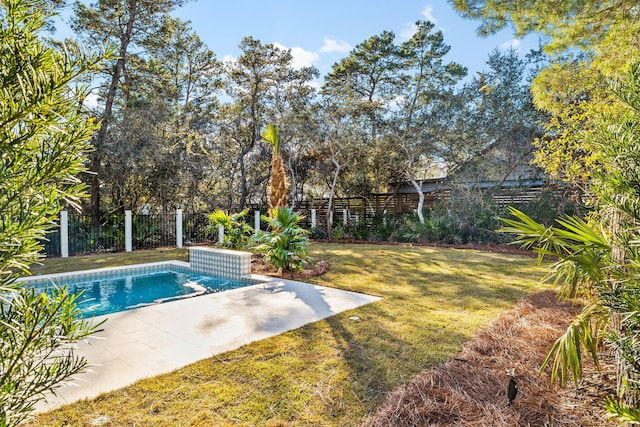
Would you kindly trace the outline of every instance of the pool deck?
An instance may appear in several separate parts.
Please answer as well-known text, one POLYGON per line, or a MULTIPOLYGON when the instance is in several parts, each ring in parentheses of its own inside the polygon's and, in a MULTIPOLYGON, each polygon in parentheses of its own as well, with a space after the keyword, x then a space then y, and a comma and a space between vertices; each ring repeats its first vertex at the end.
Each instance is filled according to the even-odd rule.
POLYGON ((108 318, 101 331, 78 345, 77 354, 85 357, 90 365, 90 370, 76 377, 72 383, 57 390, 57 396, 52 396, 37 406, 37 411, 46 411, 61 405, 97 395, 126 386, 140 379, 170 372, 189 364, 261 339, 268 338, 344 311, 377 301, 377 297, 294 281, 263 277, 270 282, 223 292, 199 296, 98 317, 95 320, 108 318))

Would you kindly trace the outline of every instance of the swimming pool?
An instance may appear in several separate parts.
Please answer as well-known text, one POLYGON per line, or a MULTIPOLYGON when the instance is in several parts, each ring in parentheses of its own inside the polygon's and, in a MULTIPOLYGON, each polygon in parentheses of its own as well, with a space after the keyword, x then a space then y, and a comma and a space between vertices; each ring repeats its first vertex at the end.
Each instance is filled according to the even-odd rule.
POLYGON ((54 283, 66 285, 71 293, 84 292, 78 300, 78 305, 85 318, 124 311, 161 303, 252 285, 257 282, 250 279, 241 279, 213 276, 191 271, 187 263, 170 262, 147 264, 110 269, 100 269, 81 272, 25 278, 23 282, 40 290, 44 291, 54 283))

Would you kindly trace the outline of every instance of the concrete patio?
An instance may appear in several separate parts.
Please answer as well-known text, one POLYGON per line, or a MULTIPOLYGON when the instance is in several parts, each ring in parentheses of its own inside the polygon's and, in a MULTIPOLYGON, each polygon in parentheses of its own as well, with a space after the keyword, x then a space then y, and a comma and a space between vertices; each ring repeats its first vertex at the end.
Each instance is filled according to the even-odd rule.
POLYGON ((213 294, 205 295, 113 314, 96 318, 97 321, 108 318, 103 326, 104 330, 88 340, 79 344, 77 353, 85 357, 91 366, 89 371, 77 377, 73 383, 58 390, 58 394, 39 404, 36 410, 45 411, 80 399, 94 397, 102 393, 126 386, 140 379, 172 371, 191 363, 241 346, 249 343, 295 329, 312 322, 379 300, 377 297, 289 280, 276 280, 264 277, 270 282, 213 294))

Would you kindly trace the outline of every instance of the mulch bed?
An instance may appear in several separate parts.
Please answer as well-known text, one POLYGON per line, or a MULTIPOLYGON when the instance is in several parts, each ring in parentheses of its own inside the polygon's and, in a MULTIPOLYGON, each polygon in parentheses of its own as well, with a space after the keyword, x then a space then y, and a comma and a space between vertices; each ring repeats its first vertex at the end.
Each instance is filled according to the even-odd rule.
POLYGON ((310 263, 302 270, 298 271, 280 271, 275 267, 265 262, 261 254, 253 254, 251 262, 251 272, 254 274, 276 277, 295 280, 303 280, 323 274, 329 271, 330 265, 328 261, 321 260, 310 263))
POLYGON ((387 426, 485 426, 490 427, 537 426, 554 427, 566 426, 601 427, 618 425, 606 418, 606 413, 602 405, 604 398, 615 393, 615 369, 610 354, 602 354, 600 371, 588 366, 584 378, 578 386, 559 387, 550 383, 549 374, 540 372, 539 368, 553 342, 565 331, 568 324, 578 311, 576 307, 558 302, 557 295, 550 290, 522 299, 513 309, 503 313, 465 345, 460 354, 439 366, 425 371, 388 395, 387 399, 363 425, 372 427, 387 426), (510 406, 506 395, 509 379, 512 372, 519 389, 516 398, 510 406))

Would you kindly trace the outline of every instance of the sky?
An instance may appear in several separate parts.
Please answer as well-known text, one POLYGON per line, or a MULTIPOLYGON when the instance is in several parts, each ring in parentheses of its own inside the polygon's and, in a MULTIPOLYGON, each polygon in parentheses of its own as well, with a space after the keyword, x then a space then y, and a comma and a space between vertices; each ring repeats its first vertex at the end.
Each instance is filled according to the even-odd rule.
POLYGON ((332 65, 348 55, 350 51, 363 41, 386 30, 394 33, 398 44, 408 39, 411 35, 417 20, 431 20, 443 34, 445 42, 452 48, 445 58, 445 62, 456 62, 468 68, 470 77, 487 68, 485 64, 491 50, 514 48, 522 55, 537 47, 537 39, 529 37, 523 40, 514 39, 512 32, 507 30, 488 38, 479 38, 475 32, 480 22, 463 19, 445 0, 237 0, 230 1, 213 0, 200 0, 186 4, 173 14, 191 22, 193 28, 219 59, 231 59, 240 55, 239 44, 244 37, 251 36, 263 43, 291 49, 295 66, 315 66, 321 73, 320 84, 332 65))
MULTIPOLYGON (((444 58, 445 62, 456 62, 468 68, 468 80, 486 67, 488 56, 492 50, 514 48, 522 55, 537 47, 537 39, 532 36, 518 41, 509 29, 487 38, 480 38, 475 34, 480 22, 464 19, 444 0, 223 0, 193 0, 174 11, 173 15, 189 21, 195 31, 220 60, 230 60, 242 54, 238 46, 244 37, 250 36, 264 44, 274 44, 281 48, 291 49, 295 67, 314 66, 320 71, 320 77, 315 83, 320 86, 333 64, 348 56, 349 52, 359 44, 371 37, 389 31, 395 33, 397 45, 411 37, 417 20, 428 20, 435 24, 435 29, 443 32, 445 42, 452 48, 444 58)), ((71 30, 64 24, 56 23, 57 31, 54 37, 72 37, 71 30)), ((62 15, 63 21, 71 13, 68 8, 62 15)), ((85 0, 90 3, 95 0, 85 0)))

